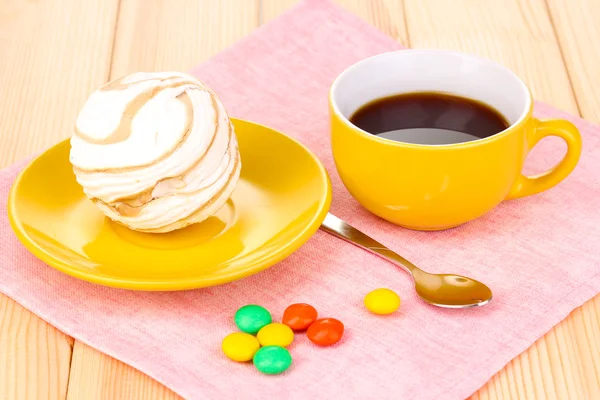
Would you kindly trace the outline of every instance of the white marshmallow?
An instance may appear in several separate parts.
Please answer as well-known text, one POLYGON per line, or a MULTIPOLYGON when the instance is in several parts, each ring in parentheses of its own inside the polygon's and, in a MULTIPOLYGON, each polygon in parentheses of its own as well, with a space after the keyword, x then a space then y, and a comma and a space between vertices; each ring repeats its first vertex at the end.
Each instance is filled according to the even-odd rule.
POLYGON ((241 165, 236 137, 224 107, 216 95, 202 83, 191 76, 177 72, 135 73, 107 84, 90 95, 79 114, 71 141, 70 159, 77 179, 87 196, 93 200, 108 217, 135 230, 150 232, 166 232, 199 222, 213 215, 230 197, 238 181, 241 165))

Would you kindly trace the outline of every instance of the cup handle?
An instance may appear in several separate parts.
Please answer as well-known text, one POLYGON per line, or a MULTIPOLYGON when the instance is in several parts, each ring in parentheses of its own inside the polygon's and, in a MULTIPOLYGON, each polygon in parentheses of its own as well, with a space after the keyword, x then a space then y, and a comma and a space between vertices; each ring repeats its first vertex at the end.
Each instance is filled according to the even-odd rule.
POLYGON ((582 145, 581 137, 579 132, 575 125, 566 120, 551 120, 541 121, 535 118, 533 131, 528 137, 528 152, 542 139, 549 136, 556 136, 561 138, 567 143, 567 151, 564 157, 557 165, 542 173, 534 176, 529 176, 519 175, 509 193, 506 199, 512 199, 532 195, 546 190, 556 185, 566 178, 573 170, 577 164, 580 157, 582 145))

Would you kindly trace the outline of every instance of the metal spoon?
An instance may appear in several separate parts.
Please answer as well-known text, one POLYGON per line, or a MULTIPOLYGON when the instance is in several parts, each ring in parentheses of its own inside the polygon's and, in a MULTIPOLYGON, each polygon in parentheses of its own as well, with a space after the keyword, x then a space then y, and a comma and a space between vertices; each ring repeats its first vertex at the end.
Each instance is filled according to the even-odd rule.
POLYGON ((448 274, 433 274, 425 272, 404 258, 355 228, 331 214, 328 213, 320 228, 325 231, 379 256, 401 267, 412 275, 418 295, 425 301, 436 306, 450 308, 464 308, 485 305, 492 299, 492 292, 485 284, 470 278, 458 275, 448 274))

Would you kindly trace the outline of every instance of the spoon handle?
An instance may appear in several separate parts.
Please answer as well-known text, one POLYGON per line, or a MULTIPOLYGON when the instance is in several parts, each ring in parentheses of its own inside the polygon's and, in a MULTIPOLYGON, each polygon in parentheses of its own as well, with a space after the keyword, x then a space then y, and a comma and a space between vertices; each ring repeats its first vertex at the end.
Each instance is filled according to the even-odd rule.
POLYGON ((328 213, 321 225, 321 229, 333 235, 343 239, 355 245, 381 257, 401 267, 408 272, 412 274, 416 270, 420 270, 416 266, 406 259, 352 226, 340 219, 330 213, 328 213))

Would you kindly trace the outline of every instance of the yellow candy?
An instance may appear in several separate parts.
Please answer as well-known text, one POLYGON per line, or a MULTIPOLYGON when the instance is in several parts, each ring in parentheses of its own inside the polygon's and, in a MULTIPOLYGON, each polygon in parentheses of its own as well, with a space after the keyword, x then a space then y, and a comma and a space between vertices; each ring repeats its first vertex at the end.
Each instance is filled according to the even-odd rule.
POLYGON ((230 334, 223 339, 222 344, 222 349, 226 356, 234 361, 243 362, 252 360, 253 356, 260 349, 260 345, 256 337, 247 333, 240 332, 236 332, 230 334))
POLYGON ((372 291, 365 296, 364 303, 368 310, 376 314, 389 314, 394 312, 400 307, 400 297, 393 291, 386 288, 381 288, 372 291))
POLYGON ((261 328, 257 334, 257 338, 262 346, 277 346, 286 347, 293 342, 294 336, 292 329, 288 326, 284 324, 278 323, 272 323, 261 328))

